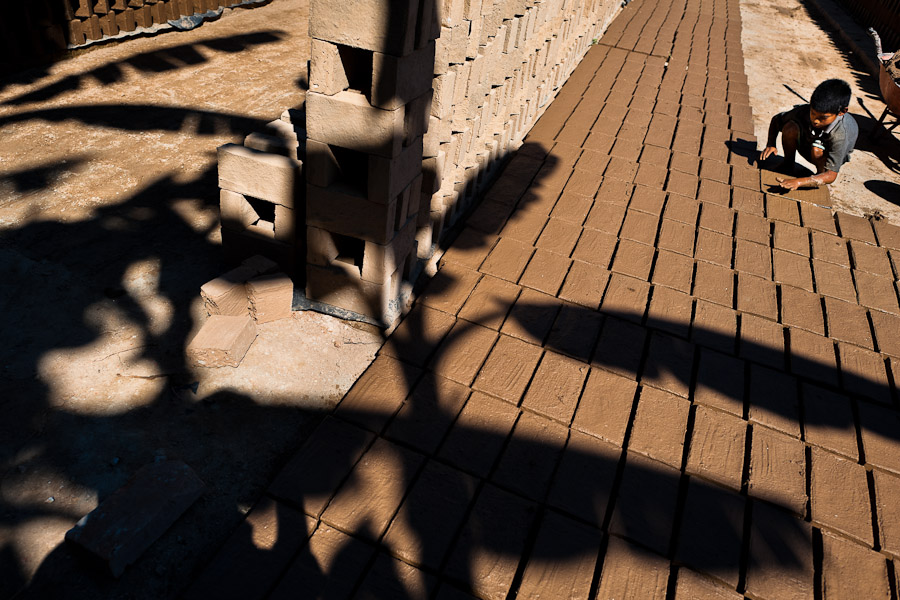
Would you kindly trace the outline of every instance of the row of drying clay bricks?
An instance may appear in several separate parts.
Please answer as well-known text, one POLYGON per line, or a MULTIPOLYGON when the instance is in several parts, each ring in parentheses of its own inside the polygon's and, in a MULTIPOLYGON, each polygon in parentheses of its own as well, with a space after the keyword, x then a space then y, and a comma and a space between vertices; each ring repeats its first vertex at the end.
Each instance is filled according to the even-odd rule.
POLYGON ((76 46, 108 36, 115 36, 122 32, 133 32, 137 27, 146 28, 162 24, 181 17, 216 9, 220 6, 220 0, 161 0, 152 2, 148 0, 131 0, 126 4, 124 0, 113 3, 103 0, 92 7, 90 0, 80 0, 80 5, 75 14, 76 18, 69 21, 68 25, 71 44, 76 46))
POLYGON ((278 264, 262 256, 253 256, 234 269, 208 282, 201 287, 201 296, 209 316, 187 347, 185 352, 191 365, 202 367, 238 366, 256 337, 256 325, 290 317, 293 299, 293 281, 278 269, 278 264))

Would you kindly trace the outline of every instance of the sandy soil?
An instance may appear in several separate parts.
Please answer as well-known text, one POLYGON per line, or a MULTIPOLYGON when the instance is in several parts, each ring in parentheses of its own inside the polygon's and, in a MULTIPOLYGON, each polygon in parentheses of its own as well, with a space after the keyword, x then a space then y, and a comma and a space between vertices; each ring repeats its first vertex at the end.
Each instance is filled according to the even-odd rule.
POLYGON ((191 32, 166 34, 98 47, 47 68, 0 81, 0 305, 4 345, 0 349, 0 596, 5 599, 32 580, 25 597, 114 598, 170 598, 223 540, 267 484, 282 455, 300 443, 319 413, 340 398, 371 360, 382 339, 378 332, 313 313, 295 313, 293 318, 261 326, 259 337, 238 369, 194 369, 185 364, 183 348, 205 319, 198 286, 226 270, 219 243, 215 148, 236 141, 302 101, 308 54, 307 0, 280 0, 265 7, 231 12, 191 32), (117 581, 87 573, 76 567, 62 543, 64 532, 143 466, 162 457, 181 458, 207 482, 207 492, 142 560, 117 581))
POLYGON ((850 162, 841 169, 838 180, 830 186, 833 208, 853 214, 882 216, 895 224, 900 224, 900 142, 897 129, 891 137, 881 132, 873 136, 874 125, 884 108, 876 79, 850 60, 850 53, 835 42, 836 38, 809 12, 807 5, 799 0, 741 0, 741 13, 743 24, 742 39, 756 134, 761 148, 765 143, 769 120, 773 114, 807 101, 817 84, 828 78, 842 78, 850 84, 854 95, 850 109, 859 126, 860 136, 850 162))

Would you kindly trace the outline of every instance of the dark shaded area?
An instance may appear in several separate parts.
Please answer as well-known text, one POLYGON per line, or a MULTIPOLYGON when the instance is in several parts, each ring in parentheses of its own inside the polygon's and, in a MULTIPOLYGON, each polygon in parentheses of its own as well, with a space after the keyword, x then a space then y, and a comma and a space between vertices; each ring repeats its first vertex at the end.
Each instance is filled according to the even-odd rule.
POLYGON ((895 205, 900 205, 900 187, 897 183, 881 180, 869 180, 864 183, 865 188, 883 199, 895 205))

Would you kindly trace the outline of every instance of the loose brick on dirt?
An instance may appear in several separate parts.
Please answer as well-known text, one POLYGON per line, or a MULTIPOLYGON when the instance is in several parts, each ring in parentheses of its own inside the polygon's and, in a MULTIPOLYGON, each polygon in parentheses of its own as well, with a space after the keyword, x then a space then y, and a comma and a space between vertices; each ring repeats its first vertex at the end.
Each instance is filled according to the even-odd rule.
POLYGON ((631 597, 649 600, 665 600, 669 575, 669 562, 660 556, 654 555, 615 537, 611 537, 604 557, 597 594, 597 598, 626 598, 631 597))
POLYGON ((873 543, 873 534, 867 482, 864 467, 817 447, 812 447, 810 495, 811 499, 811 515, 813 523, 820 524, 824 527, 848 535, 871 548, 873 543))
POLYGON ((256 325, 250 314, 240 316, 210 315, 199 331, 184 350, 189 362, 192 366, 208 368, 223 367, 238 367, 242 361, 257 336, 256 325))
POLYGON ((505 598, 513 581, 529 530, 535 518, 536 508, 533 504, 489 484, 483 487, 479 495, 445 568, 445 574, 452 579, 469 583, 478 597, 487 600, 500 600, 505 598), (502 547, 484 544, 482 540, 502 540, 502 547))
POLYGON ((734 492, 727 491, 695 478, 690 478, 675 557, 679 561, 725 582, 732 588, 736 588, 739 578, 745 498, 734 492))
POLYGON ((468 472, 483 478, 487 476, 505 444, 519 413, 516 407, 506 402, 479 392, 473 392, 444 441, 438 454, 440 458, 468 472))
POLYGON ((516 598, 528 599, 576 597, 588 597, 591 586, 599 548, 603 535, 599 531, 552 512, 547 512, 542 521, 532 553, 527 565, 516 598), (562 556, 568 557, 563 562, 558 559, 562 556))
POLYGON ((850 598, 856 597, 877 600, 886 600, 892 597, 887 575, 887 564, 884 556, 869 549, 830 533, 822 532, 823 551, 822 564, 822 598, 827 599, 850 598))
POLYGON ((800 600, 811 600, 814 596, 814 570, 812 530, 809 524, 773 506, 759 502, 753 502, 748 565, 746 577, 746 591, 757 598, 790 598, 800 600))

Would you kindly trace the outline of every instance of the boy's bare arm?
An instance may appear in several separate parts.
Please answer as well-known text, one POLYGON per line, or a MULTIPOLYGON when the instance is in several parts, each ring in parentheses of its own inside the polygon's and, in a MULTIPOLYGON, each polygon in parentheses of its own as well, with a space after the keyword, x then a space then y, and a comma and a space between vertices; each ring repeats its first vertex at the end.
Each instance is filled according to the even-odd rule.
POLYGON ((818 187, 822 185, 827 185, 832 183, 836 180, 837 172, 829 170, 825 170, 822 172, 811 176, 791 179, 783 178, 776 178, 783 189, 794 190, 801 188, 818 187))
POLYGON ((760 161, 765 160, 771 156, 778 154, 776 144, 778 134, 781 130, 782 125, 777 113, 770 121, 768 132, 766 146, 760 154, 760 161))

